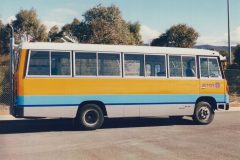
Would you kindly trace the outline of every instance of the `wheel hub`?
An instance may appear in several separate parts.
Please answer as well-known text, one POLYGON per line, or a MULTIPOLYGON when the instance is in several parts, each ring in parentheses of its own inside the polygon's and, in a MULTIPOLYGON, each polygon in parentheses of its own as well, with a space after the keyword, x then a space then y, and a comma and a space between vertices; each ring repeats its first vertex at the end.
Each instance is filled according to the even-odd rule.
POLYGON ((209 118, 210 114, 210 111, 207 107, 203 106, 205 107, 201 107, 199 111, 199 118, 202 120, 207 120, 209 118))
POLYGON ((92 124, 91 125, 96 123, 98 119, 98 115, 99 116, 97 112, 94 110, 90 110, 86 112, 85 116, 85 120, 88 124, 92 124))

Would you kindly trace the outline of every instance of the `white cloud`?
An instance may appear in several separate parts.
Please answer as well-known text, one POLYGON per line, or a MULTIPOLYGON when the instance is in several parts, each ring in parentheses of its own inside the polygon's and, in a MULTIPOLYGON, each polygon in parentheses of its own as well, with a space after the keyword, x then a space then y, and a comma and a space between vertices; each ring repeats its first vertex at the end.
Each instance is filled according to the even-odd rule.
POLYGON ((3 23, 6 24, 10 23, 15 20, 16 20, 16 17, 12 15, 13 16, 7 17, 8 18, 4 20, 3 18, 3 23))
POLYGON ((46 20, 41 22, 46 26, 48 31, 52 28, 51 27, 55 26, 56 24, 59 28, 60 29, 65 23, 54 21, 50 21, 46 20))
POLYGON ((200 36, 197 41, 197 45, 209 45, 222 46, 227 44, 227 38, 226 40, 225 36, 200 36))
POLYGON ((72 20, 76 17, 79 17, 79 13, 76 11, 72 9, 66 8, 55 8, 57 9, 52 9, 51 11, 46 18, 42 20, 43 24, 45 24, 48 30, 55 25, 56 25, 60 28, 65 24, 72 20))
MULTIPOLYGON (((197 45, 201 45, 206 44, 210 45, 223 46, 227 46, 228 44, 228 34, 226 33, 222 34, 224 35, 218 36, 206 36, 204 35, 199 37, 197 43, 197 45)), ((231 45, 234 46, 238 44, 240 44, 240 26, 238 27, 234 30, 231 33, 231 45)))
POLYGON ((233 44, 240 44, 240 26, 238 27, 232 32, 231 33, 231 40, 233 44))
POLYGON ((141 28, 140 33, 144 42, 144 43, 148 44, 150 43, 152 39, 159 37, 159 35, 162 33, 145 25, 141 25, 141 28))

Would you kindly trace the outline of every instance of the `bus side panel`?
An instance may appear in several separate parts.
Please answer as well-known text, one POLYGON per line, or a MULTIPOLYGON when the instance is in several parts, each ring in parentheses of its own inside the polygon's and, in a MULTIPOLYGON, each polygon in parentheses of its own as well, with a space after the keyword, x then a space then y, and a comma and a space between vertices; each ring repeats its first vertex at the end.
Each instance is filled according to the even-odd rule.
POLYGON ((204 79, 200 80, 200 86, 199 84, 200 90, 200 95, 205 96, 209 96, 213 97, 216 101, 218 103, 226 103, 225 92, 225 82, 223 81, 226 81, 222 79, 208 80, 202 80, 204 79), (219 96, 214 96, 217 95, 219 96))
POLYGON ((23 79, 24 88, 20 88, 20 94, 18 97, 18 106, 24 108, 24 115, 27 116, 34 115, 45 116, 75 116, 76 109, 83 101, 95 100, 103 102, 106 106, 107 112, 109 117, 129 117, 148 116, 171 115, 189 115, 193 114, 194 106, 196 100, 199 96, 198 89, 198 80, 165 79, 155 79, 137 78, 133 79, 117 78, 58 78, 60 77, 52 78, 33 78, 27 77, 23 79), (60 107, 64 113, 53 111, 60 107), (47 111, 50 108, 48 113, 39 111, 41 109, 47 111))

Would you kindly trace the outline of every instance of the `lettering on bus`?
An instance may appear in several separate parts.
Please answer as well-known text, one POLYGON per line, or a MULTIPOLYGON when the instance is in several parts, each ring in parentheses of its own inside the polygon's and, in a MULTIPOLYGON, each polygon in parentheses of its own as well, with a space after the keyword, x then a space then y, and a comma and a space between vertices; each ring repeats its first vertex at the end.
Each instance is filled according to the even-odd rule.
POLYGON ((218 82, 214 83, 205 83, 201 84, 201 87, 204 88, 220 88, 220 83, 218 82))

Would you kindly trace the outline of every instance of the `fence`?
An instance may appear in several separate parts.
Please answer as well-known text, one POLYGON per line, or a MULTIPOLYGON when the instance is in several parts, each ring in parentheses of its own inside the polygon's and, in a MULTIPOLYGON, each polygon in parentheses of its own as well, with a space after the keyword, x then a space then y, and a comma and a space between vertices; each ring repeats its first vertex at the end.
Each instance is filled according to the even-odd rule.
POLYGON ((0 115, 7 114, 9 114, 9 107, 11 103, 11 92, 12 94, 10 83, 9 67, 9 63, 10 64, 7 56, 1 56, 0 63, 0 115))

